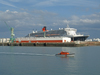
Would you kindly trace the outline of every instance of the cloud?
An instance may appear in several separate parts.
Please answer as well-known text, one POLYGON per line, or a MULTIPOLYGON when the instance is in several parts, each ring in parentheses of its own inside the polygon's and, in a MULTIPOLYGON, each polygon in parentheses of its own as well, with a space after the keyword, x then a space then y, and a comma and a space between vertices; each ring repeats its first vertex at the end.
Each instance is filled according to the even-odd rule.
POLYGON ((21 2, 23 0, 10 0, 8 1, 15 2, 21 2))
POLYGON ((95 29, 100 28, 100 13, 97 13, 89 15, 84 15, 79 17, 79 16, 74 15, 69 18, 66 19, 59 16, 58 14, 46 11, 38 10, 34 10, 30 13, 31 12, 22 12, 14 11, 6 10, 5 12, 1 11, 0 12, 0 31, 3 32, 4 30, 7 31, 6 26, 4 22, 5 20, 6 22, 10 27, 14 27, 16 31, 16 33, 17 36, 24 36, 29 33, 32 32, 32 29, 36 29, 41 30, 43 26, 47 26, 47 30, 48 29, 50 30, 51 28, 56 29, 60 27, 66 27, 67 24, 69 24, 69 26, 80 27, 85 27, 91 29, 93 28, 91 27, 97 28, 95 29), (17 32, 21 32, 19 33, 23 32, 21 33, 23 34, 18 34, 17 32), (25 33, 22 33, 24 32, 25 30, 25 33))
POLYGON ((54 5, 52 1, 46 1, 38 3, 34 6, 53 6, 54 5))
POLYGON ((88 25, 95 24, 93 25, 98 24, 100 24, 100 13, 95 13, 97 14, 93 14, 85 16, 86 15, 79 17, 74 15, 69 19, 63 20, 64 23, 72 25, 88 25))
POLYGON ((0 2, 1 4, 13 7, 17 7, 16 6, 6 1, 2 0, 0 0, 0 2))
POLYGON ((86 6, 91 7, 95 7, 99 6, 99 3, 94 1, 88 0, 42 0, 44 1, 40 1, 35 4, 35 6, 81 6, 88 7, 86 6))
POLYGON ((90 19, 100 19, 100 12, 98 13, 97 13, 85 16, 85 15, 81 17, 83 18, 87 18, 88 17, 90 19))
MULTIPOLYGON (((17 3, 19 2, 20 4, 21 2, 26 5, 27 4, 30 6, 35 6, 33 7, 40 6, 38 7, 43 6, 76 6, 89 7, 96 7, 100 6, 99 2, 100 3, 99 1, 83 0, 7 0, 9 1, 4 0, 0 0, 0 3, 8 6, 15 7, 17 6, 14 6, 18 4, 13 5, 15 4, 14 3, 18 2, 17 3)), ((87 8, 87 10, 88 10, 88 9, 87 8)))
POLYGON ((45 25, 49 25, 46 23, 50 23, 51 22, 52 24, 53 18, 56 18, 54 16, 58 15, 55 13, 50 12, 46 11, 38 10, 34 10, 30 13, 26 12, 22 12, 14 11, 6 10, 5 12, 1 11, 0 12, 0 21, 3 23, 5 21, 11 26, 19 28, 23 27, 23 26, 28 29, 29 28, 33 27, 34 26, 42 26, 43 27, 45 25))
POLYGON ((100 20, 97 20, 93 19, 95 20, 87 19, 80 19, 80 22, 85 23, 92 24, 96 23, 100 23, 100 20))
POLYGON ((32 13, 44 15, 48 16, 46 15, 50 16, 48 15, 52 16, 51 15, 53 16, 58 14, 56 13, 51 12, 40 10, 33 10, 32 13))
POLYGON ((19 20, 25 17, 27 17, 28 13, 24 12, 11 11, 7 10, 4 12, 1 11, 0 14, 0 20, 4 20, 7 21, 19 19, 19 20))
POLYGON ((64 23, 69 24, 70 22, 71 21, 65 20, 63 20, 64 23))
POLYGON ((14 25, 15 27, 28 26, 42 26, 46 25, 50 26, 54 26, 57 25, 55 26, 60 25, 58 26, 63 25, 67 25, 65 24, 74 25, 88 25, 95 24, 93 25, 97 24, 100 24, 100 13, 97 13, 85 16, 86 15, 79 17, 75 15, 74 15, 67 19, 62 18, 55 13, 50 12, 46 11, 38 10, 34 10, 30 13, 26 12, 22 12, 14 11, 6 10, 5 12, 1 11, 0 12, 0 20, 3 21, 7 21, 12 26, 14 25))

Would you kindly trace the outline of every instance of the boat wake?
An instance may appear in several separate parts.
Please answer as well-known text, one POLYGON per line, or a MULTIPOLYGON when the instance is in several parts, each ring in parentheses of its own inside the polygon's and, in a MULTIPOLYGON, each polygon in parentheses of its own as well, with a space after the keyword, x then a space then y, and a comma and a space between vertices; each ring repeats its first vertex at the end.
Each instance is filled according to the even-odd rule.
POLYGON ((30 56, 55 56, 55 54, 40 54, 28 53, 19 53, 15 52, 17 53, 11 52, 0 52, 0 55, 23 55, 27 56, 25 55, 30 56))

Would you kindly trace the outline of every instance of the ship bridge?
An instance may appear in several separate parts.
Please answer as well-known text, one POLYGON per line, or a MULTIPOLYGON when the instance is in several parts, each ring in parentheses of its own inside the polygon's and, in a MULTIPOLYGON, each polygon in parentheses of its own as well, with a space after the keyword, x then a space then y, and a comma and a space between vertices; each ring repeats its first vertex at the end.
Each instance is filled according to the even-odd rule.
POLYGON ((77 30, 78 29, 70 28, 65 28, 64 30, 66 31, 67 35, 71 35, 74 36, 78 34, 76 34, 77 30))

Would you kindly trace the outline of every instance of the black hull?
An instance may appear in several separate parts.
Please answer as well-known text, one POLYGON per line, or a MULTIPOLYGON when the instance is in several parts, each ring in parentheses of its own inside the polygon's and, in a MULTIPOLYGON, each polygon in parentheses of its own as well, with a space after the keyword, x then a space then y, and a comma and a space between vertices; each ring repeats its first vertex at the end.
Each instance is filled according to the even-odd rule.
POLYGON ((71 37, 71 41, 84 41, 90 36, 79 36, 77 37, 71 37))

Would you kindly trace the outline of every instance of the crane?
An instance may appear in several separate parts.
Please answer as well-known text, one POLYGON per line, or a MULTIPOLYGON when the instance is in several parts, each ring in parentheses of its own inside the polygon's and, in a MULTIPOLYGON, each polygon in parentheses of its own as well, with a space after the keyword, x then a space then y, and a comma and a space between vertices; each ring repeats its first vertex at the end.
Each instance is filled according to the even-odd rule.
POLYGON ((9 41, 10 42, 14 42, 15 40, 14 36, 15 36, 14 32, 14 28, 9 26, 8 25, 5 21, 6 26, 10 29, 11 33, 11 37, 9 41))

